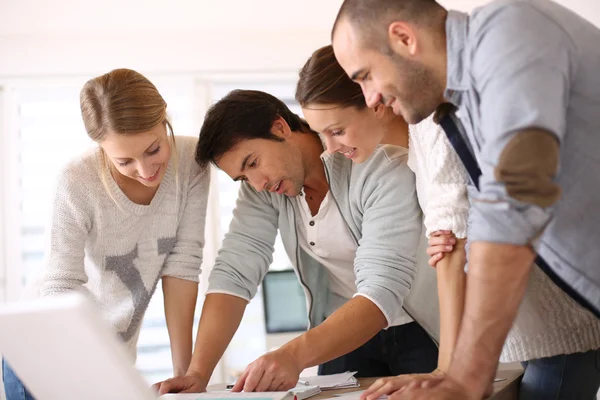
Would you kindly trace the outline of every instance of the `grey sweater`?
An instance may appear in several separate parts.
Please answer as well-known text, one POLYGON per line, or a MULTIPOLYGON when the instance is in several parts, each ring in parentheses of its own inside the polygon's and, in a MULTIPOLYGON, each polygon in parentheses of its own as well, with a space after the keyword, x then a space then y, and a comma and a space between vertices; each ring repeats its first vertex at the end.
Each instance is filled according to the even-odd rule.
MULTIPOLYGON (((393 146, 380 146, 365 163, 355 164, 340 154, 322 156, 332 195, 358 246, 354 266, 358 293, 374 300, 391 326, 397 320, 406 318, 406 309, 435 339, 439 337, 438 307, 435 274, 431 268, 417 268, 417 261, 420 242, 424 236, 422 230, 422 214, 416 198, 414 176, 406 164, 408 150, 393 146)), ((274 241, 279 230, 286 251, 304 289, 308 303, 310 326, 314 327, 323 321, 329 309, 330 296, 327 273, 324 267, 300 248, 296 232, 296 203, 285 196, 264 192, 257 192, 247 183, 242 182, 232 222, 210 276, 208 293, 224 293, 250 300, 255 294, 271 263, 274 241)))

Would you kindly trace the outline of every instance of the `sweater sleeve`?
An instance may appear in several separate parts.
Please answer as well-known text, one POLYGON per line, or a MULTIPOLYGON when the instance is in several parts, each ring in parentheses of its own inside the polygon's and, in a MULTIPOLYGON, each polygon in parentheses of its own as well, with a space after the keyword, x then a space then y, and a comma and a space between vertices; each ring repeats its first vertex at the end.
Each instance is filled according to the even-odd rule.
POLYGON ((205 224, 210 183, 210 168, 201 169, 192 158, 190 161, 193 165, 183 207, 183 212, 180 216, 176 237, 175 245, 165 261, 165 268, 162 275, 197 282, 200 274, 205 240, 205 224))
POLYGON ((84 265, 85 249, 86 240, 89 235, 92 223, 91 199, 85 183, 74 169, 74 165, 70 165, 61 172, 58 180, 53 203, 51 219, 49 229, 50 244, 46 258, 47 262, 47 267, 40 285, 40 292, 42 296, 59 294, 71 291, 79 291, 87 293, 83 286, 88 280, 84 265))
POLYGON ((425 169, 416 173, 417 179, 423 180, 417 184, 423 188, 427 197, 427 205, 424 210, 426 233, 428 237, 434 232, 440 230, 451 230, 457 238, 466 238, 468 221, 469 203, 467 192, 467 174, 458 156, 441 128, 429 118, 418 125, 411 132, 411 145, 415 146, 415 154, 423 159, 416 164, 425 169))
POLYGON ((406 157, 396 155, 388 158, 385 151, 380 150, 368 161, 378 166, 366 178, 360 194, 362 207, 362 232, 354 263, 358 295, 368 298, 382 311, 390 327, 394 324, 403 312, 402 308, 405 298, 409 292, 417 270, 416 263, 418 246, 422 229, 422 216, 416 196, 414 175, 406 164, 406 157))
POLYGON ((209 278, 209 287, 207 293, 219 293, 232 295, 250 301, 255 295, 259 286, 267 272, 273 258, 274 245, 278 229, 279 212, 274 207, 266 194, 257 192, 246 182, 242 182, 240 188, 232 220, 209 278))

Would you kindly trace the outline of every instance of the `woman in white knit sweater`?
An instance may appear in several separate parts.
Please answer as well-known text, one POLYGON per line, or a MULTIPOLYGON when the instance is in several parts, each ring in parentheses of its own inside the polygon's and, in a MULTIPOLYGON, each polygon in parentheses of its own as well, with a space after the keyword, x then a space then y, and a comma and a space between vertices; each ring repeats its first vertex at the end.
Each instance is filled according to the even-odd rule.
MULTIPOLYGON (((409 148, 408 164, 415 174, 418 198, 425 216, 424 222, 431 246, 427 252, 432 256, 429 263, 437 267, 441 333, 438 369, 432 373, 440 376, 448 367, 455 344, 463 311, 465 276, 465 244, 468 216, 467 175, 460 161, 440 127, 429 118, 415 126, 408 126, 404 120, 382 104, 373 109, 367 108, 360 86, 350 80, 337 62, 331 46, 326 46, 314 52, 300 72, 296 95, 310 126, 320 133, 329 151, 341 152, 357 163, 367 159, 378 144, 393 144, 409 148)), ((506 341, 501 358, 501 362, 523 362, 526 370, 521 389, 521 398, 544 399, 556 394, 556 385, 547 382, 560 382, 568 373, 585 374, 591 370, 596 374, 600 365, 595 362, 597 355, 594 351, 600 347, 600 322, 552 283, 539 269, 534 268, 526 295, 515 323, 506 341), (572 359, 553 359, 554 355, 565 357, 570 354, 572 359), (556 362, 563 363, 564 368, 556 370, 556 362), (573 353, 584 353, 583 358, 573 353)), ((430 374, 419 376, 408 376, 380 379, 363 397, 373 400, 384 394, 390 394, 416 380, 430 378, 430 374)))
MULTIPOLYGON (((97 148, 70 162, 60 175, 52 210, 47 266, 34 291, 43 296, 79 291, 89 297, 129 350, 133 361, 136 354, 136 345, 143 317, 158 282, 162 281, 167 325, 171 343, 173 367, 175 376, 186 374, 192 354, 192 333, 204 239, 204 227, 209 186, 209 171, 200 168, 194 158, 197 139, 190 137, 174 137, 171 126, 167 118, 166 103, 154 85, 142 75, 132 70, 119 69, 88 81, 81 91, 81 112, 88 136, 98 144, 97 148)), ((7 400, 32 398, 8 366, 4 364, 3 371, 7 400)))

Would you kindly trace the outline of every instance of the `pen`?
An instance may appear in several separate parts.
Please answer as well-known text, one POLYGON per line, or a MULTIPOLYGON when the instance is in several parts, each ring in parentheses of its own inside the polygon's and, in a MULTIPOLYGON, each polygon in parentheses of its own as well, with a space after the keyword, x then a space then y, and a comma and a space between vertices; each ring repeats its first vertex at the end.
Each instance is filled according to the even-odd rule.
POLYGON ((309 386, 309 382, 304 380, 298 380, 298 383, 302 385, 309 386))

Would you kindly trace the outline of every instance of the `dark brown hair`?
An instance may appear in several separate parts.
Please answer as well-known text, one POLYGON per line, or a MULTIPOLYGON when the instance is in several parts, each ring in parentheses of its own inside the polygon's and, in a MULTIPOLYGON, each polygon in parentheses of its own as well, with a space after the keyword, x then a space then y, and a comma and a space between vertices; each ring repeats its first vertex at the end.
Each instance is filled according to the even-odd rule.
POLYGON ((347 75, 340 65, 335 57, 332 46, 328 45, 316 50, 311 56, 300 71, 296 91, 295 98, 302 107, 306 107, 310 104, 329 104, 341 107, 347 107, 351 106, 359 109, 363 109, 367 107, 360 85, 352 81, 347 75))
POLYGON ((226 153, 244 140, 263 139, 278 141, 284 140, 270 132, 273 122, 280 117, 284 119, 293 132, 311 132, 305 121, 295 114, 280 100, 265 92, 250 90, 234 90, 209 108, 200 132, 198 144, 196 150, 196 160, 201 166, 205 166, 210 162, 215 163, 226 153))

